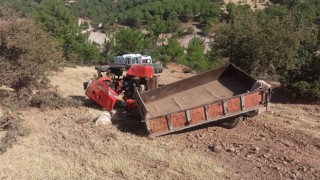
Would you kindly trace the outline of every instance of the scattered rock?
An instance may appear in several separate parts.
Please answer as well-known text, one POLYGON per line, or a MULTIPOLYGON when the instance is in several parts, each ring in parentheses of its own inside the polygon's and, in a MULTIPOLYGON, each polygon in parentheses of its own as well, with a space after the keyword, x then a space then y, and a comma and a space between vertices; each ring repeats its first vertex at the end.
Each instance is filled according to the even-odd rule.
POLYGON ((196 137, 198 140, 202 140, 205 136, 204 134, 197 134, 196 137))
POLYGON ((278 171, 281 170, 281 167, 274 165, 269 166, 273 169, 278 170, 278 171))
POLYGON ((249 149, 249 153, 255 154, 259 153, 260 149, 261 148, 256 147, 252 147, 249 149))
POLYGON ((281 162, 286 165, 287 164, 289 163, 286 161, 281 162))
POLYGON ((102 113, 101 113, 97 119, 96 118, 95 125, 108 125, 112 123, 111 120, 111 114, 108 112, 104 112, 102 113))
POLYGON ((287 147, 294 147, 294 143, 293 143, 289 141, 284 141, 283 144, 287 147))
POLYGON ((196 144, 193 144, 189 147, 194 148, 198 147, 197 146, 196 144))
POLYGON ((235 152, 235 148, 231 147, 232 148, 227 148, 226 151, 229 152, 235 152))
POLYGON ((307 168, 305 166, 301 166, 297 169, 300 171, 304 171, 303 172, 307 171, 307 168))
POLYGON ((208 147, 211 151, 216 152, 221 152, 222 148, 222 146, 218 144, 214 144, 214 145, 208 147))
POLYGON ((63 131, 60 131, 61 138, 63 139, 67 139, 67 133, 63 131))
POLYGON ((273 149, 269 148, 271 149, 267 149, 267 151, 271 153, 272 151, 273 153, 273 149))
POLYGON ((244 148, 243 147, 243 145, 239 144, 238 144, 234 146, 240 149, 244 148))
POLYGON ((66 139, 66 136, 64 135, 61 136, 63 137, 61 138, 66 139))

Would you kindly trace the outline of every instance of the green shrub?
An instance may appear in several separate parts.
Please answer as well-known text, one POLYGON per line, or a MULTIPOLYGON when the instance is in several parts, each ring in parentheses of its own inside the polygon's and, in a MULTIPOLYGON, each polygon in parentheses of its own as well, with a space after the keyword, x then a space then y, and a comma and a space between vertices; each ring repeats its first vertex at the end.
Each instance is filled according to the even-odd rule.
POLYGON ((0 86, 6 86, 14 89, 18 93, 27 90, 31 91, 33 89, 42 88, 47 86, 49 81, 47 77, 54 71, 59 69, 63 64, 64 60, 62 50, 59 45, 59 43, 32 21, 26 18, 19 18, 14 12, 7 12, 2 16, 2 20, 6 22, 0 26, 0 73, 1 79, 0 86))

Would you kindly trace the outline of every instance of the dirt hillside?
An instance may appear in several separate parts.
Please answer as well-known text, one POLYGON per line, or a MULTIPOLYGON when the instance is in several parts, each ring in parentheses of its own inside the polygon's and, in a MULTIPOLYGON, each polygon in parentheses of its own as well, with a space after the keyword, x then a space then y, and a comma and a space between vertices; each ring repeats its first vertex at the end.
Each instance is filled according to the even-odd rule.
MULTIPOLYGON (((265 113, 245 121, 233 129, 228 129, 218 126, 214 123, 183 132, 156 138, 150 138, 146 136, 144 126, 138 122, 122 115, 110 126, 95 126, 91 122, 104 110, 98 107, 85 105, 78 108, 66 108, 53 110, 27 109, 21 111, 25 126, 29 128, 31 133, 29 136, 18 139, 16 144, 4 154, 0 155, 0 179, 320 179, 320 131, 320 105, 315 104, 289 103, 278 99, 284 94, 279 96, 275 95, 273 102, 265 113)), ((57 86, 58 92, 64 96, 86 101, 83 90, 82 83, 95 75, 94 67, 78 67, 76 68, 68 68, 52 77, 52 85, 57 86)), ((160 83, 167 84, 192 75, 182 73, 183 66, 170 64, 160 76, 160 83)))

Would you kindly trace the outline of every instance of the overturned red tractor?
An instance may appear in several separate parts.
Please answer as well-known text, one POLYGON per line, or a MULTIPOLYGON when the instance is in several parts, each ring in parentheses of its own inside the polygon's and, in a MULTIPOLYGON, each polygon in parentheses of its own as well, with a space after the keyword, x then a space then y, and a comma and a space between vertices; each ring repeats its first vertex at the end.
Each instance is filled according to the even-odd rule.
POLYGON ((101 68, 97 68, 99 77, 96 79, 89 80, 89 81, 84 83, 84 88, 88 97, 99 104, 103 107, 108 111, 119 108, 125 110, 130 111, 136 108, 135 104, 135 100, 132 99, 136 88, 141 91, 143 88, 147 91, 150 87, 149 82, 154 76, 154 70, 152 66, 136 65, 130 67, 125 75, 121 74, 115 74, 111 75, 110 72, 106 71, 106 75, 102 76, 101 68), (118 97, 123 93, 122 100, 118 97))

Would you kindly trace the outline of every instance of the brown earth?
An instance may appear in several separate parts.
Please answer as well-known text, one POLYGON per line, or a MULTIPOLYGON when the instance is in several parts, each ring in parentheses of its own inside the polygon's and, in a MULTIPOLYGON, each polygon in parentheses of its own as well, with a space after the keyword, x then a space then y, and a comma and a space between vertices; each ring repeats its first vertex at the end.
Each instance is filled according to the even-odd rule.
MULTIPOLYGON (((156 138, 146 137, 144 127, 138 121, 132 120, 124 114, 115 115, 113 125, 100 127, 91 123, 103 110, 99 107, 85 106, 77 108, 66 108, 54 110, 42 110, 32 108, 21 110, 25 126, 29 128, 31 132, 29 136, 18 139, 16 144, 4 154, 0 155, 0 179, 320 179, 320 105, 304 103, 283 103, 283 94, 275 94, 273 101, 267 111, 258 116, 248 119, 233 129, 227 129, 219 126, 215 123, 203 126, 190 130, 156 138)), ((58 92, 66 96, 86 101, 82 87, 82 82, 92 78, 95 73, 94 67, 79 67, 75 68, 67 68, 52 78, 52 84, 58 87, 58 92)), ((170 64, 160 76, 160 83, 167 84, 192 75, 182 73, 183 65, 170 64)))

